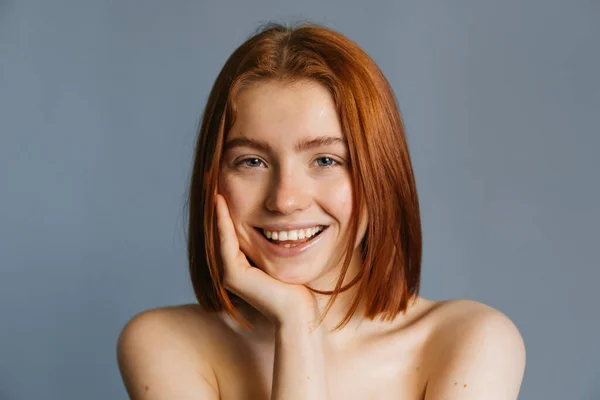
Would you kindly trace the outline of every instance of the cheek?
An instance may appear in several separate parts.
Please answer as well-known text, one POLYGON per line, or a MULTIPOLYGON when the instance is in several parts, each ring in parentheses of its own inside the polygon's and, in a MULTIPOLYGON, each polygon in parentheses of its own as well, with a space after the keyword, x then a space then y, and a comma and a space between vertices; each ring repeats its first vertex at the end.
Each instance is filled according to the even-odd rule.
MULTIPOLYGON (((330 184, 323 187, 322 199, 329 199, 323 203, 327 208, 327 210, 341 225, 340 229, 343 231, 347 230, 352 212, 353 203, 352 186, 350 179, 341 181, 336 184, 330 184)), ((359 218, 359 223, 355 247, 361 242, 367 229, 368 219, 368 215, 366 205, 364 205, 359 218)))
POLYGON ((330 214, 341 223, 347 223, 349 220, 351 215, 353 202, 352 193, 352 184, 348 181, 342 181, 338 183, 326 185, 323 189, 322 200, 329 210, 330 214))
POLYGON ((225 175, 220 177, 218 190, 224 197, 228 205, 231 217, 236 227, 246 214, 248 214, 252 204, 252 188, 247 186, 243 181, 230 176, 225 175))

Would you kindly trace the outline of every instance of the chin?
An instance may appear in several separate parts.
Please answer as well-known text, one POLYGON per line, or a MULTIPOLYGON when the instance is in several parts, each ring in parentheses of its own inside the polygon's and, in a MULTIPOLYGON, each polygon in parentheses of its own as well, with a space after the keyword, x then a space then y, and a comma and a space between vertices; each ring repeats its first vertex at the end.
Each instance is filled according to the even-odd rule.
MULTIPOLYGON (((257 255, 256 262, 249 257, 248 260, 251 265, 260 269, 273 278, 284 283, 309 286, 319 280, 327 268, 326 264, 318 265, 314 261, 312 256, 309 261, 295 260, 281 261, 269 260, 257 255)), ((323 256, 317 256, 318 259, 323 256)))
POLYGON ((314 279, 306 274, 293 273, 281 271, 273 271, 271 272, 267 272, 268 275, 279 281, 290 284, 303 285, 308 284, 314 279))
POLYGON ((305 267, 296 265, 296 266, 290 268, 274 266, 270 266, 268 269, 260 268, 273 278, 284 283, 300 285, 308 285, 312 282, 314 282, 318 275, 315 271, 312 271, 305 267))

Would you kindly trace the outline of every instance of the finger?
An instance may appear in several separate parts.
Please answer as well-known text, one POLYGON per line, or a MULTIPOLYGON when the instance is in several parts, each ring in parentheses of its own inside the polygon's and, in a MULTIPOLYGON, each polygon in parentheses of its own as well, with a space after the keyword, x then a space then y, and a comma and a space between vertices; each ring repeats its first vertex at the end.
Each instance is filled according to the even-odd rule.
POLYGON ((221 250, 221 254, 225 275, 231 277, 238 255, 240 251, 236 232, 229 211, 225 198, 219 194, 217 196, 217 226, 219 234, 219 242, 221 250))

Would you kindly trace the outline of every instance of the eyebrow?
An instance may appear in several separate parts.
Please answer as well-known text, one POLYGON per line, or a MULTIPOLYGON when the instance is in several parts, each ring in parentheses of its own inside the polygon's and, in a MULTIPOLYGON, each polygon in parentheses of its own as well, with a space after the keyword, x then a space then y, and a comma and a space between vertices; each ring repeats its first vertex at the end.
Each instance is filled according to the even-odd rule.
MULTIPOLYGON (((348 144, 346 140, 342 138, 330 136, 320 136, 315 138, 304 139, 295 144, 294 149, 295 152, 301 152, 318 147, 340 144, 344 145, 348 144)), ((269 153, 273 153, 273 147, 266 141, 244 137, 237 137, 227 141, 225 145, 224 151, 227 151, 237 147, 251 147, 269 153)))

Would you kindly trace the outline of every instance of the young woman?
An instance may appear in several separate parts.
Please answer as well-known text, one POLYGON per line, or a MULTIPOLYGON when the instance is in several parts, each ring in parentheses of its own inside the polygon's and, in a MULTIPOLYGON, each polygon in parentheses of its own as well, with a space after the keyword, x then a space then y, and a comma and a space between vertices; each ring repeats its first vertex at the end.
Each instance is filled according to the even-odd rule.
POLYGON ((470 399, 505 400, 517 398, 525 366, 525 350, 519 331, 505 315, 483 304, 465 300, 434 302, 420 297, 421 227, 416 187, 401 117, 390 86, 375 63, 354 42, 329 29, 312 24, 290 28, 271 24, 240 46, 226 62, 211 92, 199 132, 189 198, 189 265, 198 304, 150 310, 136 315, 125 327, 118 342, 118 362, 131 399, 470 399))

